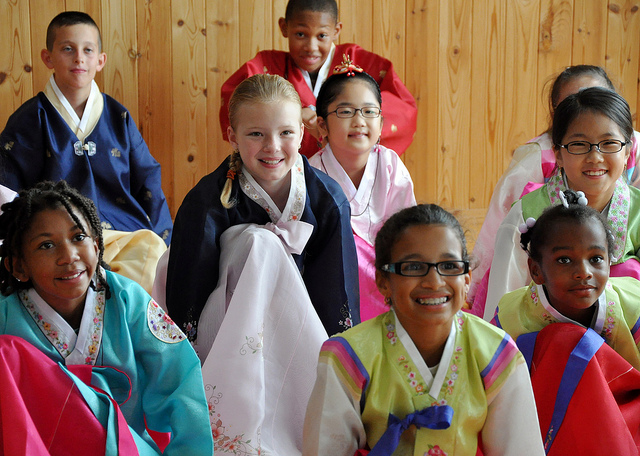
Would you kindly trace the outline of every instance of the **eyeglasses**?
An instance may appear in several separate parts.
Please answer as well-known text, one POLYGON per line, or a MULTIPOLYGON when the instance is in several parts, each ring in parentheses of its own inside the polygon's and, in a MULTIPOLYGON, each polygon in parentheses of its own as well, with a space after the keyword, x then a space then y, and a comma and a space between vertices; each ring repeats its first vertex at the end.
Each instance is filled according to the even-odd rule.
POLYGON ((383 265, 381 269, 386 272, 397 274, 402 276, 417 277, 426 276, 432 267, 434 267, 440 276, 456 276, 465 274, 469 272, 469 261, 445 261, 433 263, 414 261, 410 261, 387 264, 383 265))
POLYGON ((335 113, 338 118, 350 118, 354 117, 359 110, 363 118, 378 118, 381 114, 381 109, 376 107, 367 107, 359 108, 345 107, 341 107, 331 112, 327 113, 327 115, 335 113))
POLYGON ((574 141, 564 145, 557 144, 558 146, 567 150, 567 152, 573 155, 581 155, 589 153, 594 146, 598 152, 605 154, 612 154, 621 151, 624 146, 628 144, 628 142, 617 140, 604 140, 597 143, 590 143, 586 141, 574 141))

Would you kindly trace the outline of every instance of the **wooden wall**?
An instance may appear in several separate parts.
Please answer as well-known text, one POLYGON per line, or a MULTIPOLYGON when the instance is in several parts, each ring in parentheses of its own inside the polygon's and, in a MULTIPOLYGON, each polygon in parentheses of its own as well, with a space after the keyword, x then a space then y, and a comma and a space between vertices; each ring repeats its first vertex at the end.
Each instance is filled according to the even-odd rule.
MULTIPOLYGON (((583 63, 603 65, 631 106, 638 130, 640 38, 640 0, 338 0, 343 27, 340 42, 353 42, 389 58, 418 101, 418 129, 413 144, 403 157, 415 181, 417 199, 458 210, 473 232, 483 218, 493 187, 508 163, 513 148, 543 131, 547 123, 547 94, 542 92, 546 82, 567 65, 583 63)), ((187 191, 204 175, 213 170, 230 151, 221 138, 218 118, 220 85, 242 63, 264 48, 288 49, 277 27, 277 19, 284 14, 286 0, 0 0, 0 17, 5 18, 0 31, 0 127, 14 109, 42 89, 50 74, 39 58, 45 42, 46 26, 54 15, 66 9, 87 11, 102 29, 107 66, 96 79, 101 88, 129 108, 154 156, 162 164, 164 189, 174 215, 187 191)))

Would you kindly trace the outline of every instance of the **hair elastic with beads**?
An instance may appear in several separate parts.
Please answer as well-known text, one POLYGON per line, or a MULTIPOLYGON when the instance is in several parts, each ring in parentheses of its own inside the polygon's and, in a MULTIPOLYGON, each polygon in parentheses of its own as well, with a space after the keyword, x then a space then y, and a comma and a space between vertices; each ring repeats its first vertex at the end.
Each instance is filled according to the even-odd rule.
POLYGON ((336 66, 333 71, 333 74, 347 74, 347 76, 354 76, 355 72, 362 73, 363 69, 359 66, 354 63, 353 62, 350 57, 343 53, 343 59, 342 63, 336 66))
MULTIPOLYGON (((588 205, 588 201, 583 191, 578 191, 574 193, 577 198, 576 203, 583 206, 587 206, 588 205)), ((562 203, 565 208, 569 208, 569 203, 564 192, 560 190, 559 195, 560 200, 561 199, 562 203)))
POLYGON ((521 234, 527 233, 526 232, 535 225, 536 221, 536 219, 532 217, 528 217, 525 222, 519 225, 518 229, 521 234))

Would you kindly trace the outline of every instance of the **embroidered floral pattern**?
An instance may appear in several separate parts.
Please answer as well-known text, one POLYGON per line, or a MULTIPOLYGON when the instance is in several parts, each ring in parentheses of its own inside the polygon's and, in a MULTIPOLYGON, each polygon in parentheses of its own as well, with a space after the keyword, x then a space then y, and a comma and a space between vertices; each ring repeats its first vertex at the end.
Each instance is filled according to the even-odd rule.
MULTIPOLYGON (((392 345, 395 345, 397 341, 397 338, 395 330, 395 325, 390 323, 386 325, 387 331, 388 331, 386 335, 388 339, 392 345)), ((402 356, 398 359, 401 361, 405 361, 406 360, 404 356, 402 356)))
POLYGON ((348 303, 345 303, 340 310, 340 313, 343 318, 343 319, 339 321, 339 325, 344 328, 347 329, 353 327, 353 323, 348 305, 348 303))
POLYGON ((429 451, 424 453, 424 456, 448 456, 448 454, 437 445, 433 446, 434 445, 428 445, 429 447, 429 451))
POLYGON ((221 453, 232 454, 240 456, 247 456, 262 455, 259 441, 254 447, 250 439, 244 439, 244 434, 236 434, 235 436, 227 435, 227 431, 223 419, 220 414, 216 412, 216 407, 223 398, 223 394, 219 392, 215 392, 216 386, 206 385, 205 391, 212 391, 207 399, 212 432, 216 454, 221 453))
MULTIPOLYGON (((537 290, 537 286, 531 284, 530 289, 530 297, 536 307, 540 304, 537 290)), ((547 322, 552 323, 557 321, 553 316, 549 314, 543 306, 539 306, 542 310, 541 318, 547 322)))
MULTIPOLYGON (((460 363, 462 362, 463 354, 463 348, 459 345, 455 347, 449 367, 449 370, 445 378, 442 389, 443 397, 440 401, 436 401, 431 405, 447 405, 447 397, 453 395, 456 381, 459 375, 458 372, 460 363)), ((465 322, 461 312, 458 312, 457 317, 458 331, 462 333, 465 322)), ((439 454, 438 452, 433 454, 439 454)))
POLYGON ((562 203, 558 195, 560 191, 566 190, 566 188, 563 177, 562 173, 558 168, 554 173, 549 179, 547 183, 547 189, 549 198, 552 205, 556 205, 562 203))
POLYGON ((178 343, 187 338, 174 322, 156 302, 152 298, 149 302, 147 310, 147 321, 149 329, 156 338, 166 343, 178 343))
POLYGON ((610 340, 612 336, 615 325, 615 308, 614 310, 615 303, 612 301, 607 302, 606 314, 603 329, 600 335, 606 340, 610 340))
POLYGON ((246 342, 241 346, 240 350, 240 354, 245 356, 250 350, 252 355, 263 349, 263 342, 262 333, 258 333, 258 338, 246 336, 245 337, 246 342))
MULTIPOLYGON (((426 387, 417 374, 418 370, 403 354, 397 358, 398 364, 406 376, 405 380, 409 383, 410 387, 414 389, 418 395, 424 394, 426 387)), ((387 323, 386 328, 387 331, 386 335, 387 339, 391 345, 395 345, 398 342, 395 325, 392 323, 387 323)))
MULTIPOLYGON (((28 290, 21 290, 18 295, 21 302, 45 336, 60 354, 63 358, 67 358, 74 350, 75 348, 63 333, 59 332, 55 324, 45 320, 44 316, 40 314, 36 306, 29 296, 28 290)), ((88 340, 89 346, 85 346, 87 355, 84 359, 85 364, 91 365, 95 365, 101 342, 105 302, 104 290, 95 294, 95 301, 94 316, 88 340)))
POLYGON ((51 323, 47 322, 41 314, 37 310, 34 304, 28 296, 28 290, 20 290, 19 295, 20 301, 31 315, 35 322, 40 328, 49 341, 53 344, 57 351, 65 358, 73 351, 73 347, 70 348, 66 340, 59 339, 59 335, 57 331, 51 329, 52 327, 51 323))
POLYGON ((614 263, 619 261, 623 258, 627 234, 627 225, 630 201, 630 192, 628 187, 621 178, 616 185, 610 204, 607 220, 615 239, 614 245, 614 249, 612 254, 614 263))

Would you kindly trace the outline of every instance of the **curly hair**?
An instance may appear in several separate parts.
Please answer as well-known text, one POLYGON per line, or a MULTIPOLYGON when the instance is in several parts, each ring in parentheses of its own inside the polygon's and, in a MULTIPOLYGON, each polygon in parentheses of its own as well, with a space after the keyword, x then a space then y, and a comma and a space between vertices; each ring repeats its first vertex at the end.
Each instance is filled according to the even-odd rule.
POLYGON ((573 190, 566 190, 564 194, 568 204, 568 208, 561 204, 546 208, 533 226, 520 236, 520 242, 522 249, 526 251, 530 258, 537 262, 542 261, 542 251, 549 240, 553 238, 553 233, 557 230, 557 226, 562 223, 569 223, 576 225, 595 223, 599 223, 603 228, 607 238, 607 249, 610 256, 614 248, 614 237, 610 229, 608 222, 602 214, 589 206, 578 204, 578 195, 573 190))
MULTIPOLYGON (((108 269, 103 260, 104 247, 100 220, 93 202, 68 185, 66 181, 62 180, 54 183, 49 181, 42 182, 29 189, 20 191, 14 200, 2 205, 0 219, 0 239, 4 240, 0 248, 0 258, 2 262, 0 269, 0 292, 6 296, 17 290, 32 287, 31 281, 23 282, 18 281, 13 275, 13 259, 21 257, 24 245, 24 234, 30 229, 36 214, 46 210, 64 208, 83 233, 97 241, 99 251, 98 264, 108 269), (89 227, 85 227, 79 217, 78 213, 89 223, 89 227)), ((102 274, 97 274, 99 285, 105 289, 107 298, 111 296, 106 279, 102 274)), ((97 289, 92 279, 91 287, 97 289)))

